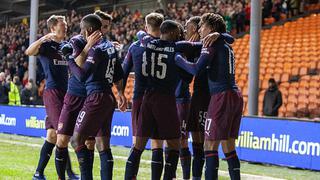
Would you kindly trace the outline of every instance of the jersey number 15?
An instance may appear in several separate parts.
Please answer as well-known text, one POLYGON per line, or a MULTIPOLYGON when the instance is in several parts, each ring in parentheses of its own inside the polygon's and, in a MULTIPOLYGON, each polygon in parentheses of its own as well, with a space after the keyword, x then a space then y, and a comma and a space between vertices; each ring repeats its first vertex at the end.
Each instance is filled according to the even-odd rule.
MULTIPOLYGON (((155 77, 159 79, 164 79, 166 76, 167 65, 163 62, 163 60, 168 58, 168 55, 166 54, 157 54, 158 55, 156 59, 156 54, 157 53, 153 53, 155 52, 151 53, 151 67, 150 76, 155 77), (161 69, 161 72, 160 70, 156 70, 154 69, 159 69, 158 67, 162 68, 161 69)), ((147 65, 148 63, 146 59, 146 52, 144 52, 143 55, 142 73, 144 76, 148 76, 147 69, 147 65)))

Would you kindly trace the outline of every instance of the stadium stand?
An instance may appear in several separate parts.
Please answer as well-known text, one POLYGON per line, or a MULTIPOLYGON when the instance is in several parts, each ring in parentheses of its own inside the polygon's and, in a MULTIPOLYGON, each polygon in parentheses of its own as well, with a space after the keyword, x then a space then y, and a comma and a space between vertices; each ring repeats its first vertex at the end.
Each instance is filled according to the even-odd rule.
MULTIPOLYGON (((259 108, 260 115, 262 110, 262 104, 264 92, 268 86, 268 79, 273 78, 279 83, 283 98, 283 105, 280 109, 280 116, 285 117, 306 117, 313 118, 320 117, 320 112, 316 109, 320 106, 319 97, 320 79, 319 72, 320 69, 319 52, 320 30, 319 32, 320 14, 313 14, 307 17, 302 17, 292 22, 288 22, 280 26, 275 26, 270 29, 264 30, 262 32, 261 42, 260 81, 259 108)), ((248 88, 249 50, 249 35, 245 35, 244 37, 237 39, 233 47, 234 48, 237 61, 236 68, 237 81, 242 90, 245 97, 245 104, 247 104, 248 88)), ((247 114, 248 110, 246 105, 245 114, 247 114)))

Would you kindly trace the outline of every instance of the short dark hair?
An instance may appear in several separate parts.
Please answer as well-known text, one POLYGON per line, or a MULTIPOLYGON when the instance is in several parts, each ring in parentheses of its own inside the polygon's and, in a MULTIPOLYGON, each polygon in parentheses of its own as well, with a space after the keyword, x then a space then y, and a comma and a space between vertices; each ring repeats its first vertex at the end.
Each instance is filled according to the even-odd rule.
POLYGON ((92 27, 92 32, 97 31, 95 30, 100 30, 102 25, 100 18, 97 15, 91 14, 84 16, 81 21, 83 25, 83 27, 88 28, 92 27))
POLYGON ((199 25, 201 20, 201 17, 199 16, 194 16, 190 18, 189 21, 190 22, 196 25, 197 27, 197 29, 199 29, 199 25))
POLYGON ((150 26, 153 29, 151 30, 155 30, 159 29, 160 25, 162 24, 164 20, 164 16, 162 14, 153 12, 153 13, 148 14, 145 18, 146 22, 146 24, 150 26))
POLYGON ((270 78, 268 82, 271 83, 276 83, 275 79, 274 78, 270 78))
POLYGON ((179 28, 179 27, 178 23, 172 20, 166 20, 161 24, 160 29, 160 33, 163 34, 168 34, 177 30, 180 31, 179 28))
POLYGON ((225 33, 226 31, 226 25, 224 20, 222 16, 218 14, 212 13, 205 13, 205 14, 201 16, 201 24, 205 24, 204 23, 210 26, 214 29, 214 31, 221 33, 225 33))
POLYGON ((47 20, 47 26, 49 30, 53 27, 57 25, 59 21, 60 20, 65 21, 65 16, 57 15, 51 15, 47 20))
POLYGON ((113 19, 112 16, 107 13, 104 12, 100 10, 97 10, 93 13, 98 16, 103 20, 113 21, 111 20, 113 19))

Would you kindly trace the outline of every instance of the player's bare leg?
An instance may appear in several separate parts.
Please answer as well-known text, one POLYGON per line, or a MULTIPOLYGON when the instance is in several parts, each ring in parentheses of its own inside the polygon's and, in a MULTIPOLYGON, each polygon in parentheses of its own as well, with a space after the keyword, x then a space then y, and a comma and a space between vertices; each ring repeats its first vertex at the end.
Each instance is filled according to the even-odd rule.
POLYGON ((136 179, 137 173, 138 175, 139 164, 141 157, 141 155, 147 143, 148 139, 147 137, 141 137, 137 136, 136 139, 136 143, 132 148, 130 152, 130 154, 127 160, 126 165, 125 176, 125 180, 129 180, 136 179))
POLYGON ((161 178, 162 173, 163 169, 163 140, 152 139, 151 142, 152 155, 151 166, 151 179, 154 180, 160 180, 161 178))
POLYGON ((202 173, 203 168, 205 160, 204 151, 204 133, 200 131, 196 131, 198 132, 193 132, 191 133, 192 137, 192 146, 193 152, 192 171, 192 178, 195 180, 201 179, 202 173))
POLYGON ((221 141, 217 141, 205 140, 204 145, 205 154, 206 162, 205 175, 205 179, 212 180, 216 180, 218 177, 219 159, 218 153, 218 149, 220 142, 221 141))
POLYGON ((57 140, 56 145, 60 148, 66 148, 68 147, 68 143, 70 142, 71 137, 67 135, 59 134, 57 136, 57 140))
POLYGON ((135 145, 136 141, 136 136, 132 136, 132 140, 133 146, 135 145))
POLYGON ((165 166, 164 175, 164 179, 172 179, 174 178, 177 167, 179 157, 180 143, 180 138, 176 139, 173 139, 164 141, 166 142, 165 145, 168 151, 168 152, 165 159, 165 166))
POLYGON ((237 155, 235 148, 235 139, 231 138, 230 139, 223 141, 221 141, 223 151, 228 164, 229 170, 229 174, 231 179, 234 180, 239 180, 240 178, 240 162, 237 155))

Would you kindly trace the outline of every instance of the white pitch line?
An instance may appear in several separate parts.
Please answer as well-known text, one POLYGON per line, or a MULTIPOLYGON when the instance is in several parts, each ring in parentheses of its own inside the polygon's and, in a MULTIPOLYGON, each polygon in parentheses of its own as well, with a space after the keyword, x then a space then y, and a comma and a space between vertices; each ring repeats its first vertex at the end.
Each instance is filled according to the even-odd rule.
MULTIPOLYGON (((241 178, 245 180, 286 180, 284 179, 276 178, 272 177, 256 175, 248 174, 241 173, 241 178)), ((39 144, 38 144, 22 142, 21 141, 7 140, 0 139, 0 142, 10 144, 18 145, 22 146, 37 147, 41 148, 43 146, 39 144)), ((229 177, 229 173, 226 171, 219 170, 219 175, 227 177, 229 177)), ((112 156, 116 159, 128 160, 127 159, 127 157, 123 156, 112 156)), ((149 160, 140 159, 142 160, 140 162, 148 164, 151 164, 151 161, 149 160)), ((69 148, 69 151, 73 151, 73 149, 69 148)), ((96 151, 95 154, 98 154, 96 151)))

